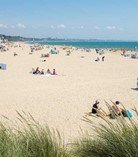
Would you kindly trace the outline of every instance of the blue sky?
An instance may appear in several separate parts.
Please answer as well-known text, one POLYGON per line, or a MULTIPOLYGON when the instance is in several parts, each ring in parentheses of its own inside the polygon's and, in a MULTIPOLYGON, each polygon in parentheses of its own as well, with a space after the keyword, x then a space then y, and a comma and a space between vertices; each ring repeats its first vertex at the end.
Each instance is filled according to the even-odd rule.
POLYGON ((13 35, 19 35, 27 37, 47 37, 70 38, 93 39, 104 39, 127 40, 138 40, 138 0, 0 0, 0 33, 4 34, 13 35))

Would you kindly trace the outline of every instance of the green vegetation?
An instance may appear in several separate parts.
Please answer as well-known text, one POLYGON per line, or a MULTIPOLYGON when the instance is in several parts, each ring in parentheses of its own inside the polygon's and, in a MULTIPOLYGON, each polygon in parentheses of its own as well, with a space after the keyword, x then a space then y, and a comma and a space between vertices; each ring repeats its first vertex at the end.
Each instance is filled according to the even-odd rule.
MULTIPOLYGON (((51 131, 47 126, 43 126, 38 123, 30 114, 26 115, 25 113, 23 114, 18 113, 18 118, 20 122, 20 128, 15 126, 15 128, 9 127, 3 123, 0 123, 0 157, 138 157, 138 125, 137 120, 138 119, 134 120, 120 116, 115 119, 110 120, 108 117, 99 117, 103 122, 97 125, 87 118, 83 119, 88 122, 92 127, 91 134, 84 135, 84 137, 79 139, 73 143, 69 144, 69 148, 67 148, 62 140, 58 131, 51 131)), ((16 125, 19 126, 19 124, 16 125)))
POLYGON ((22 128, 17 130, 13 129, 9 127, 4 127, 6 126, 1 123, 0 126, 0 157, 67 157, 66 151, 64 147, 63 143, 58 132, 59 131, 55 132, 52 133, 48 127, 42 127, 39 123, 35 121, 31 115, 29 117, 28 115, 26 116, 25 117, 18 113, 20 122, 22 123, 22 128))

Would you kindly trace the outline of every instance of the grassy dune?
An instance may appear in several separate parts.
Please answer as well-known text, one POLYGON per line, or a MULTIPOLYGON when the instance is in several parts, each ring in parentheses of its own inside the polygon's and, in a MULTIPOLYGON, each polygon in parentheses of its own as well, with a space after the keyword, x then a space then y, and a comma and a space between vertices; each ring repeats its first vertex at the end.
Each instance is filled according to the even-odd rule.
POLYGON ((18 113, 18 119, 22 124, 21 128, 13 128, 9 127, 4 123, 0 123, 0 157, 138 157, 138 125, 137 120, 132 120, 128 118, 124 118, 123 116, 116 117, 116 120, 110 120, 106 118, 100 117, 104 122, 104 124, 96 125, 90 120, 86 118, 84 120, 92 126, 92 132, 95 131, 95 136, 90 135, 86 135, 70 144, 68 149, 65 145, 63 139, 61 139, 59 131, 51 131, 48 126, 42 126, 36 121, 34 119, 30 114, 26 115, 25 113, 23 114, 18 113))

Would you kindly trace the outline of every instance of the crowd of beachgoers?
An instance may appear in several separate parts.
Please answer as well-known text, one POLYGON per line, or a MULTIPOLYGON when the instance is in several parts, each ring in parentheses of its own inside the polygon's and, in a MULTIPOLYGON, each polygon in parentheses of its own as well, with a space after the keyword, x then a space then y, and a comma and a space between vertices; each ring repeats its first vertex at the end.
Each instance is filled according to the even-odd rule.
POLYGON ((50 69, 47 69, 46 73, 44 70, 45 69, 39 70, 39 68, 38 66, 35 70, 33 67, 31 73, 33 74, 46 75, 46 74, 53 75, 57 75, 56 70, 54 68, 52 72, 51 73, 50 69))
POLYGON ((109 111, 107 112, 102 109, 102 105, 100 105, 100 101, 98 100, 96 100, 94 104, 92 106, 91 112, 87 113, 86 112, 86 116, 95 116, 93 115, 101 117, 107 116, 111 119, 114 119, 120 116, 131 118, 133 117, 133 111, 135 111, 135 109, 126 109, 120 101, 116 101, 111 103, 112 104, 111 106, 109 105, 107 106, 109 111))

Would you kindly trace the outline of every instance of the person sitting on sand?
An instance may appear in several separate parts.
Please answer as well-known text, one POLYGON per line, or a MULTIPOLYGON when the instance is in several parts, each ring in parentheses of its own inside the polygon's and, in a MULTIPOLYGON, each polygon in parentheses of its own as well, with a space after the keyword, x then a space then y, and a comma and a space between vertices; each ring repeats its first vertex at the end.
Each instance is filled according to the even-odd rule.
POLYGON ((96 61, 95 59, 96 62, 100 61, 99 57, 97 57, 96 61))
POLYGON ((90 113, 94 114, 97 114, 99 109, 99 101, 96 100, 92 107, 92 112, 90 113))
POLYGON ((18 54, 14 52, 14 56, 17 56, 18 54))
POLYGON ((92 115, 101 116, 107 116, 106 112, 101 108, 99 106, 100 102, 97 100, 96 100, 92 107, 92 111, 87 114, 87 115, 92 116, 92 115))
POLYGON ((117 116, 120 116, 122 114, 123 108, 121 106, 119 101, 116 101, 112 107, 112 109, 113 113, 117 116))
POLYGON ((50 69, 47 69, 47 74, 51 74, 51 73, 50 69))
POLYGON ((131 111, 122 107, 121 108, 121 103, 118 101, 116 101, 114 105, 112 107, 113 114, 110 114, 110 117, 113 118, 114 117, 115 119, 115 116, 120 116, 123 115, 121 116, 126 117, 131 118, 132 116, 132 115, 131 111), (111 115, 112 115, 112 116, 111 117, 111 115))
POLYGON ((44 75, 44 69, 42 69, 40 73, 42 75, 44 75))
POLYGON ((93 114, 97 116, 106 116, 106 114, 99 106, 99 102, 100 101, 96 100, 92 107, 92 111, 87 115, 91 116, 93 114))
POLYGON ((35 71, 34 70, 33 74, 39 74, 40 72, 39 67, 37 67, 35 71))
POLYGON ((68 50, 66 55, 68 56, 72 53, 70 52, 72 51, 68 50))
POLYGON ((52 75, 57 75, 57 74, 55 69, 53 69, 52 75))

